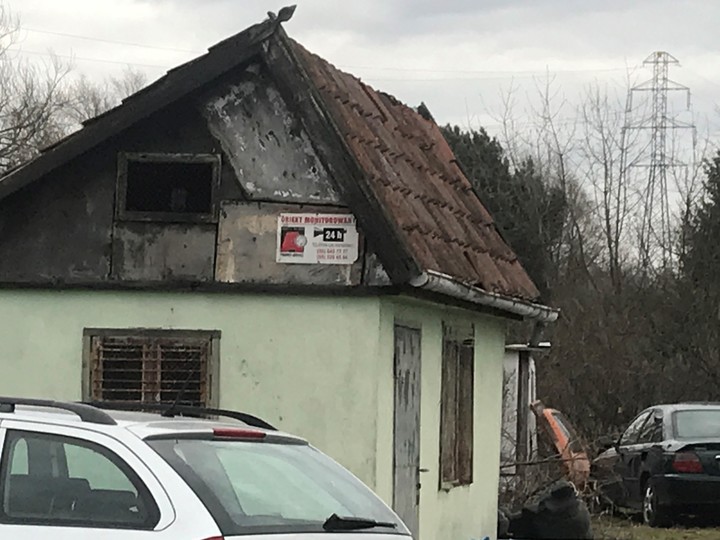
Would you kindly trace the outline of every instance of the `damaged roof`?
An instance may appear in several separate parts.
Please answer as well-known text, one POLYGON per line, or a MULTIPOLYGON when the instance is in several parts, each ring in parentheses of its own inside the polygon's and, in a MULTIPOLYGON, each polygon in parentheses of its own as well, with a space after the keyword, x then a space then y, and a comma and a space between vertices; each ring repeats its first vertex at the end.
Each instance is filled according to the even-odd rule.
POLYGON ((510 247, 505 243, 492 218, 473 189, 437 125, 389 95, 375 90, 355 77, 341 71, 288 38, 275 16, 211 47, 206 54, 173 69, 157 81, 123 101, 121 105, 85 123, 83 128, 43 151, 37 158, 9 172, 0 181, 0 198, 9 195, 128 128, 153 113, 199 89, 254 58, 261 57, 276 77, 287 78, 288 98, 310 133, 311 115, 322 128, 314 132, 314 145, 334 137, 340 140, 327 146, 347 155, 340 158, 319 151, 329 161, 353 165, 349 168, 328 166, 341 192, 348 193, 347 202, 396 285, 423 285, 432 280, 434 291, 519 314, 540 312, 551 321, 558 315, 545 306, 531 303, 540 294, 510 247), (338 171, 358 171, 346 177, 338 171), (515 310, 517 300, 523 309, 515 310))
POLYGON ((527 299, 538 298, 538 290, 520 263, 517 256, 502 238, 491 216, 477 196, 436 123, 425 118, 390 95, 375 90, 355 77, 339 70, 326 61, 293 42, 294 48, 321 94, 345 141, 364 173, 367 181, 383 208, 396 221, 402 240, 421 268, 441 273, 490 292, 527 299))

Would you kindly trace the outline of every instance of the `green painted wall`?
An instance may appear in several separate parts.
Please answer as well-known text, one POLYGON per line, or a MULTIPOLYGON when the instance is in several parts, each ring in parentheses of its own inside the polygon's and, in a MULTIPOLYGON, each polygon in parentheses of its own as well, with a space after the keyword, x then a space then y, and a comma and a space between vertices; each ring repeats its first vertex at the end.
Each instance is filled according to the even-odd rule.
POLYGON ((393 458, 393 324, 396 319, 422 329, 421 466, 431 471, 422 475, 420 532, 422 540, 495 537, 499 456, 504 328, 501 320, 417 301, 388 298, 318 298, 262 295, 144 292, 3 290, 0 296, 0 394, 66 399, 81 399, 83 328, 153 328, 220 331, 220 405, 257 414, 285 430, 302 435, 351 470, 392 504, 393 458), (472 321, 475 325, 476 358, 474 483, 470 486, 439 492, 438 483, 442 321, 472 321))
MULTIPOLYGON (((386 357, 392 357, 394 320, 422 329, 421 354, 421 425, 420 466, 430 471, 421 475, 420 506, 420 536, 421 540, 495 538, 496 534, 501 422, 502 378, 502 364, 505 342, 505 328, 502 320, 451 308, 440 308, 436 305, 412 300, 402 301, 387 299, 381 305, 382 333, 380 347, 386 357), (474 478, 472 485, 439 491, 439 472, 442 330, 442 322, 473 322, 475 330, 474 478)), ((392 363, 382 364, 379 380, 378 456, 393 456, 393 411, 394 405, 392 363)), ((377 492, 387 500, 392 500, 392 459, 379 458, 377 462, 377 492)))
POLYGON ((82 337, 84 328, 147 328, 220 330, 220 406, 235 408, 259 415, 282 429, 307 437, 313 444, 337 459, 370 485, 375 483, 375 414, 370 410, 376 402, 377 376, 379 361, 379 300, 364 298, 313 298, 288 296, 133 292, 0 290, 0 394, 77 400, 81 398, 82 372, 82 337))

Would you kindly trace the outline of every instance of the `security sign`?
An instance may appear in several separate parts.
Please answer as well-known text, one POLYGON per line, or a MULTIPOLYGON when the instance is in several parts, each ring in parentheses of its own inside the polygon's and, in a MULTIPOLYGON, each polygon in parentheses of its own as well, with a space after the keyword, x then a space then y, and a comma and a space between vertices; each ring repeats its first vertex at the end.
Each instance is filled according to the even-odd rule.
POLYGON ((278 221, 276 262, 281 263, 312 264, 352 264, 357 260, 359 240, 355 217, 350 214, 300 214, 284 213, 279 216, 278 221))

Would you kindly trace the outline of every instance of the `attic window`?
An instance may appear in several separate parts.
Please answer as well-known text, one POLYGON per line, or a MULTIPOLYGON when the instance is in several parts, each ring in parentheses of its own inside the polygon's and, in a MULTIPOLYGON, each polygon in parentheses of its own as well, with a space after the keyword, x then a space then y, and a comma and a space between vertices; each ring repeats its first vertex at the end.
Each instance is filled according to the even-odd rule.
POLYGON ((213 221, 215 212, 214 195, 219 176, 220 156, 203 154, 121 154, 119 159, 118 184, 118 199, 117 218, 125 220, 156 221, 213 221))

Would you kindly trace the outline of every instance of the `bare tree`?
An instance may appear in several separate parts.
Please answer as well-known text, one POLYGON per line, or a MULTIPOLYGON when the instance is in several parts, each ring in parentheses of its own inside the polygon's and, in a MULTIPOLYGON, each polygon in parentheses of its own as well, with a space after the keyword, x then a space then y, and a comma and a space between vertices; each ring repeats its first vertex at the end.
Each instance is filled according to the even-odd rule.
POLYGON ((71 83, 69 90, 70 98, 68 102, 66 112, 70 120, 76 124, 80 124, 89 119, 99 115, 116 106, 126 97, 142 89, 146 84, 146 75, 135 68, 128 66, 119 77, 111 77, 99 82, 92 81, 86 75, 81 75, 71 83))
MULTIPOLYGON (((567 411, 590 439, 624 425, 639 409, 654 402, 705 398, 717 382, 712 333, 704 332, 708 338, 686 343, 681 337, 694 334, 700 323, 691 323, 692 292, 678 287, 678 266, 655 266, 648 269, 642 265, 647 238, 640 235, 641 225, 647 221, 645 169, 639 167, 647 158, 648 133, 622 128, 634 125, 634 114, 641 118, 647 104, 638 101, 631 111, 624 102, 624 93, 594 84, 583 91, 578 108, 569 104, 551 75, 536 82, 535 90, 521 100, 515 87, 504 95, 502 111, 495 115, 501 126, 501 138, 510 163, 516 171, 530 155, 546 184, 561 188, 567 203, 562 241, 551 249, 555 256, 554 280, 550 285, 552 303, 561 309, 561 319, 552 330, 553 351, 548 361, 541 364, 538 371, 538 394, 552 404, 567 411), (704 373, 707 377, 682 376, 695 370, 704 373), (519 122, 517 110, 526 118, 519 122)), ((685 244, 683 223, 689 220, 701 187, 700 163, 708 144, 698 144, 689 168, 673 170, 678 207, 674 220, 676 249, 681 254, 685 244)), ((682 144, 669 140, 668 152, 678 159, 682 144)), ((502 212, 496 212, 496 219, 503 220, 502 212)), ((528 223, 541 223, 528 216, 528 223)), ((528 190, 526 197, 536 197, 528 190)))
POLYGON ((0 4, 0 172, 12 167, 33 156, 38 149, 60 137, 65 129, 58 114, 66 105, 67 97, 62 86, 71 68, 52 56, 48 62, 32 63, 21 58, 12 48, 16 41, 19 21, 4 4, 0 4))

